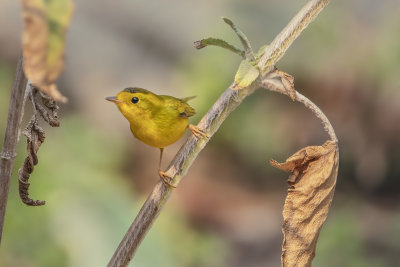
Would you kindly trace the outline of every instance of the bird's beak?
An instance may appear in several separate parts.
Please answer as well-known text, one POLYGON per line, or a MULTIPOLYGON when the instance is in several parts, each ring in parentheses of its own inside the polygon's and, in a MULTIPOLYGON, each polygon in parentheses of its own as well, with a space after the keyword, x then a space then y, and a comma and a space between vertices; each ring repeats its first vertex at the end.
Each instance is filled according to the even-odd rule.
POLYGON ((113 102, 117 104, 122 103, 122 101, 118 99, 116 98, 118 97, 112 96, 110 97, 106 97, 105 99, 109 101, 113 102))

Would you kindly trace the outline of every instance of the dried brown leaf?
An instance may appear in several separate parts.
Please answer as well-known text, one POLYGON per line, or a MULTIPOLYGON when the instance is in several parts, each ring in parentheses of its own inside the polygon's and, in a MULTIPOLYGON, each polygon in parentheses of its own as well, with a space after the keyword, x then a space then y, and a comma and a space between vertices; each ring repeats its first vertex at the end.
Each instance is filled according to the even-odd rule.
POLYGON ((332 141, 328 141, 321 146, 310 146, 300 150, 290 157, 283 163, 279 163, 273 160, 270 161, 271 165, 287 172, 292 172, 288 180, 289 186, 288 193, 283 210, 283 215, 284 219, 282 229, 284 236, 282 248, 282 266, 310 266, 315 255, 316 245, 320 230, 328 214, 333 196, 336 183, 338 168, 338 150, 337 143, 332 141))
POLYGON ((288 95, 294 102, 296 99, 296 92, 294 84, 294 77, 289 74, 275 68, 274 70, 266 75, 264 79, 266 83, 264 84, 268 89, 272 89, 273 91, 277 91, 283 94, 288 95))
POLYGON ((63 69, 64 63, 64 50, 65 31, 69 23, 73 8, 71 0, 22 0, 23 9, 24 27, 23 38, 24 72, 29 80, 42 91, 49 95, 57 101, 66 102, 67 100, 57 89, 55 82, 63 69))
POLYGON ((38 164, 38 160, 37 153, 41 145, 45 139, 45 131, 39 126, 37 112, 51 127, 57 127, 61 124, 58 119, 58 112, 59 108, 56 101, 49 96, 42 92, 38 91, 36 87, 31 86, 31 92, 30 99, 34 108, 34 114, 23 132, 23 133, 27 138, 27 156, 24 161, 23 165, 18 172, 19 178, 19 194, 21 199, 26 205, 33 206, 40 206, 45 204, 46 201, 34 200, 29 197, 29 185, 30 187, 29 179, 34 170, 34 166, 38 164), (38 92, 42 102, 43 106, 38 103, 35 98, 38 92))
POLYGON ((33 171, 35 166, 38 162, 37 152, 40 146, 44 142, 45 134, 42 128, 38 125, 38 121, 36 116, 34 115, 23 132, 23 133, 27 138, 27 150, 28 154, 25 160, 23 165, 20 169, 18 173, 19 177, 19 192, 21 200, 27 205, 32 206, 40 206, 45 204, 46 201, 34 200, 29 197, 29 188, 30 184, 29 182, 30 175, 33 171))
MULTIPOLYGON (((58 115, 59 107, 56 101, 52 98, 46 94, 40 91, 39 92, 42 103, 44 106, 40 105, 36 100, 33 101, 35 105, 35 109, 38 111, 41 116, 50 126, 55 127, 59 127, 60 123, 58 115)), ((32 95, 34 98, 38 91, 34 86, 33 88, 33 93, 32 95)))

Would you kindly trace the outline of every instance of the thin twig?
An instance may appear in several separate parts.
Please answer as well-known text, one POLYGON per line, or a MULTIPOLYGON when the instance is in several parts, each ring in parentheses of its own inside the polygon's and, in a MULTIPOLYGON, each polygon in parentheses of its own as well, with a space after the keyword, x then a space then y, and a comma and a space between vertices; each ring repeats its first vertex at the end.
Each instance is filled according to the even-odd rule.
MULTIPOLYGON (((328 134, 329 135, 331 140, 337 143, 338 141, 337 137, 333 128, 333 127, 328 119, 321 109, 309 99, 300 93, 296 91, 295 94, 295 101, 302 103, 315 114, 316 117, 318 117, 323 125, 325 130, 328 134)), ((290 97, 290 92, 284 89, 280 84, 276 84, 275 81, 266 79, 262 81, 262 87, 268 90, 280 93, 286 95, 290 97)))
MULTIPOLYGON (((123 238, 107 266, 127 266, 147 232, 169 198, 173 188, 165 186, 161 181, 157 183, 152 192, 142 207, 134 221, 123 238)), ((263 73, 268 73, 300 33, 317 15, 329 1, 327 0, 312 0, 306 5, 284 30, 286 33, 280 33, 274 40, 272 45, 268 46, 262 59, 263 63, 259 66, 263 73)), ((237 91, 228 88, 200 121, 198 127, 201 129, 210 137, 216 132, 225 119, 244 99, 258 88, 260 81, 258 80, 250 86, 237 91)), ((197 156, 207 143, 209 139, 197 139, 191 136, 182 147, 172 161, 166 173, 173 178, 173 184, 177 185, 187 172, 189 168, 197 156)))
POLYGON ((332 125, 326 116, 319 107, 315 104, 309 99, 300 93, 296 91, 296 101, 303 103, 306 107, 312 111, 321 121, 325 129, 329 135, 331 140, 337 143, 339 141, 338 140, 332 125))
POLYGON ((10 179, 12 171, 14 160, 16 156, 16 149, 22 117, 24 104, 26 98, 24 97, 27 83, 27 80, 23 71, 22 63, 24 57, 20 56, 16 72, 15 79, 12 90, 5 134, 3 146, 1 154, 0 173, 0 244, 2 235, 5 214, 8 197, 10 179))

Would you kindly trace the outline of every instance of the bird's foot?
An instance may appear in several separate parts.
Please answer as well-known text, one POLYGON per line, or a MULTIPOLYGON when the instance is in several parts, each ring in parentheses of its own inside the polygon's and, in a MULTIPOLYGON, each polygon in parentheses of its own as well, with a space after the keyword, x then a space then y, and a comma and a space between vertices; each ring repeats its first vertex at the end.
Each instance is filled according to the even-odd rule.
POLYGON ((209 138, 209 136, 202 130, 197 127, 197 126, 190 124, 188 127, 189 129, 197 139, 198 138, 204 137, 209 138))
POLYGON ((176 186, 172 184, 171 185, 172 179, 172 177, 167 174, 163 171, 162 170, 158 170, 158 175, 159 173, 160 178, 166 186, 173 187, 171 188, 176 188, 176 186))

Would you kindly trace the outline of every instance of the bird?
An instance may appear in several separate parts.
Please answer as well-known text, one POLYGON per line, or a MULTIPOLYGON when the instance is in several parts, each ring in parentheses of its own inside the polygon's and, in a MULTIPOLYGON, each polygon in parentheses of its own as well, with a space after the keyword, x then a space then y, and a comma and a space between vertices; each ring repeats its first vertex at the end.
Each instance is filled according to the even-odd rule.
POLYGON ((167 95, 158 95, 148 90, 137 87, 128 87, 119 92, 116 96, 107 97, 104 99, 115 103, 121 113, 130 122, 130 129, 134 137, 148 145, 160 149, 160 155, 159 160, 158 173, 163 182, 168 186, 176 187, 169 182, 173 179, 161 170, 161 165, 164 148, 174 143, 183 136, 187 127, 191 131, 196 138, 209 137, 206 133, 194 125, 188 123, 188 118, 195 115, 195 109, 190 106, 187 102, 195 97, 178 98, 167 95))

